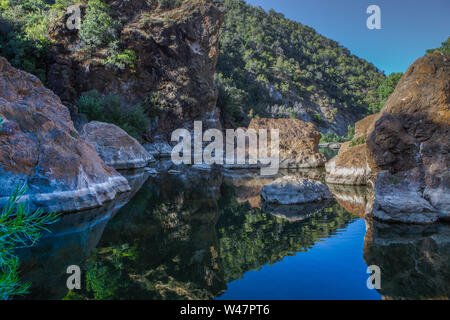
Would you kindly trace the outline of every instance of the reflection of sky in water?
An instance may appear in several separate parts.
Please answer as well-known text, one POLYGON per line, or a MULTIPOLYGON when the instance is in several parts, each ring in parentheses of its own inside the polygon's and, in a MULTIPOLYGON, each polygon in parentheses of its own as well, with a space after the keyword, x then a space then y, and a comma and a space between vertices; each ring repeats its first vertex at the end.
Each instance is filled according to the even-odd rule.
POLYGON ((312 248, 305 252, 297 253, 293 256, 286 257, 280 262, 262 267, 260 271, 251 271, 245 274, 242 279, 229 283, 227 291, 218 299, 326 299, 381 299, 381 295, 375 290, 369 290, 365 284, 369 275, 366 272, 367 266, 363 259, 363 250, 365 230, 365 223, 363 219, 358 219, 336 234, 332 236, 314 244, 312 248))
MULTIPOLYGON (((136 193, 125 195, 108 206, 66 216, 52 228, 54 232, 41 239, 38 246, 18 252, 22 262, 22 280, 32 282, 32 292, 26 299, 61 299, 68 295, 66 285, 68 265, 80 265, 83 273, 82 289, 67 296, 72 299, 214 299, 345 299, 381 299, 380 293, 367 288, 367 264, 379 265, 381 269, 381 293, 388 298, 406 299, 445 298, 449 296, 450 225, 417 226, 391 225, 367 220, 368 232, 363 218, 368 198, 365 189, 346 186, 329 186, 338 200, 315 206, 261 206, 259 195, 262 186, 274 178, 259 179, 250 173, 234 172, 225 176, 222 171, 200 171, 189 168, 173 175, 163 170, 155 177, 133 175, 129 177, 136 193), (129 201, 116 215, 112 214, 129 201)), ((288 174, 320 180, 324 171, 304 170, 288 174)))

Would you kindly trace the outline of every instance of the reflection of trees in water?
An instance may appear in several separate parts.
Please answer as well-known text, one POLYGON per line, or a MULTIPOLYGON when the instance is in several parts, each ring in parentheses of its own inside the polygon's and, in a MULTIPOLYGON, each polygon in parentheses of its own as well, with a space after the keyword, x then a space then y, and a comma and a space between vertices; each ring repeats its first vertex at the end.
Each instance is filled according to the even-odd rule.
POLYGON ((319 238, 333 234, 338 229, 346 226, 354 217, 336 205, 326 208, 301 223, 290 222, 251 208, 248 203, 238 203, 234 188, 221 182, 220 177, 207 176, 208 183, 201 179, 197 182, 166 176, 156 181, 148 182, 131 202, 112 220, 106 229, 100 244, 85 264, 87 287, 78 297, 105 299, 109 298, 156 299, 211 299, 221 294, 226 288, 226 283, 241 277, 243 273, 281 260, 284 256, 310 248, 319 238), (210 188, 217 189, 218 196, 211 192, 210 188))
POLYGON ((375 221, 367 221, 368 228, 365 241, 364 252, 364 259, 368 265, 378 265, 381 269, 381 287, 379 291, 385 299, 448 299, 450 295, 450 225, 438 224, 428 226, 391 224, 375 221))
MULTIPOLYGON (((232 196, 234 189, 229 186, 223 185, 223 197, 219 206, 222 210, 218 223, 216 227, 218 235, 220 250, 220 265, 224 273, 226 282, 241 278, 243 274, 251 270, 257 270, 267 264, 273 264, 281 260, 285 257, 311 248, 317 240, 335 234, 338 230, 347 226, 355 217, 333 202, 323 209, 316 212, 311 215, 309 211, 304 213, 309 217, 301 221, 291 221, 263 212, 258 208, 251 208, 249 204, 237 203, 236 197, 232 196)), ((299 212, 299 216, 303 213, 299 212)))

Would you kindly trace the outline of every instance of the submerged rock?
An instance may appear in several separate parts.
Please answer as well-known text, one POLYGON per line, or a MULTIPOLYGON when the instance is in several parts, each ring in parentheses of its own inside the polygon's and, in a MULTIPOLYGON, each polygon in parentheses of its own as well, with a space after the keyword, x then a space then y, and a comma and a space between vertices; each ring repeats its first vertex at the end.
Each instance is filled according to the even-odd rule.
POLYGON ((1 130, 0 135, 0 197, 0 207, 5 204, 17 185, 29 187, 23 199, 29 201, 31 208, 42 207, 50 211, 64 212, 96 207, 114 199, 117 195, 130 189, 126 179, 104 163, 91 144, 82 137, 73 126, 68 110, 54 93, 46 88, 35 76, 13 68, 6 59, 0 57, 0 117, 6 120, 8 130, 1 130))
POLYGON ((277 179, 270 184, 263 187, 261 191, 261 196, 265 201, 269 203, 285 205, 309 203, 329 199, 332 195, 327 186, 319 181, 307 179, 303 179, 293 176, 284 176, 284 177, 277 179))
MULTIPOLYGON (((258 133, 259 129, 267 129, 269 142, 270 132, 271 128, 279 130, 279 138, 280 142, 279 149, 279 168, 314 168, 323 166, 326 162, 326 157, 318 151, 318 146, 321 136, 320 132, 313 123, 304 121, 299 119, 279 119, 259 118, 257 119, 252 119, 248 128, 254 130, 258 133)), ((270 145, 268 141, 268 148, 270 151, 270 145)))
POLYGON ((124 130, 113 124, 94 121, 84 125, 82 131, 82 136, 88 141, 93 144, 98 153, 106 165, 110 166, 116 169, 133 169, 145 167, 151 162, 155 161, 154 159, 137 140, 130 136, 124 131, 124 130))
POLYGON ((361 135, 361 139, 354 141, 358 146, 343 146, 338 155, 326 165, 328 175, 327 182, 334 183, 364 184, 381 179, 375 186, 374 216, 379 219, 398 222, 421 223, 430 223, 439 219, 450 220, 450 173, 449 169, 450 157, 450 55, 440 52, 435 52, 418 59, 407 71, 386 103, 380 114, 363 120, 365 125, 359 126, 367 129, 361 135))

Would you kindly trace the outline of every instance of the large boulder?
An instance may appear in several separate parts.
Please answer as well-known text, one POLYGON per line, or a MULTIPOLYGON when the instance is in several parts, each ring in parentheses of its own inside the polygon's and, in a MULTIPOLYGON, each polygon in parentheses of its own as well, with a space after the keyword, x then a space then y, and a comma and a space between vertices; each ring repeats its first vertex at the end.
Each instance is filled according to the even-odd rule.
POLYGON ((438 51, 418 59, 405 73, 379 115, 367 120, 366 143, 360 139, 361 145, 345 150, 327 164, 328 182, 343 183, 349 181, 361 184, 380 179, 375 185, 375 193, 374 216, 379 219, 398 222, 430 223, 439 219, 448 220, 450 216, 450 173, 448 169, 450 161, 450 55, 438 51), (354 172, 360 170, 359 179, 354 179, 354 172))
POLYGON ((283 205, 300 204, 315 202, 330 199, 332 195, 327 186, 319 181, 299 178, 295 176, 284 176, 263 187, 261 191, 261 196, 265 202, 270 203, 283 205))
POLYGON ((147 166, 149 163, 154 161, 154 159, 137 140, 130 136, 123 130, 115 125, 107 123, 93 121, 84 125, 82 131, 82 136, 88 141, 93 144, 98 153, 105 163, 107 165, 119 170, 133 169, 140 168, 147 166))
MULTIPOLYGON (((304 121, 299 119, 283 119, 261 118, 253 118, 250 123, 248 129, 253 129, 258 133, 260 129, 268 129, 268 137, 270 137, 270 130, 273 129, 279 130, 279 138, 280 142, 279 149, 279 168, 314 168, 323 166, 326 162, 326 157, 318 151, 318 146, 321 136, 320 132, 313 123, 304 121)), ((267 149, 270 149, 269 144, 267 149)))
POLYGON ((5 58, 0 57, 0 117, 5 120, 0 129, 0 192, 0 206, 4 205, 18 185, 29 187, 23 200, 28 200, 31 207, 42 207, 48 210, 61 212, 81 210, 98 206, 114 199, 117 195, 130 189, 126 179, 104 163, 92 145, 81 136, 74 127, 68 110, 54 93, 47 89, 43 85, 34 75, 14 69, 5 58))

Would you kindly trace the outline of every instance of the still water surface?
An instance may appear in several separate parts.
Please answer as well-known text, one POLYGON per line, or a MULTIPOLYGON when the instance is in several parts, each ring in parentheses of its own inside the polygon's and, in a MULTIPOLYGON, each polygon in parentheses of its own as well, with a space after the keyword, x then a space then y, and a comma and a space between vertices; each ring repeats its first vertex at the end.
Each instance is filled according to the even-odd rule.
MULTIPOLYGON (((193 167, 181 168, 162 164, 158 174, 134 173, 128 175, 136 193, 127 195, 106 207, 66 216, 53 228, 53 233, 46 236, 36 248, 20 250, 19 254, 23 261, 23 278, 33 283, 31 299, 310 299, 449 298, 449 225, 437 225, 430 227, 397 227, 362 219, 370 198, 366 189, 339 186, 330 188, 337 198, 333 201, 307 206, 268 207, 262 204, 259 194, 261 187, 276 177, 262 179, 255 173, 238 171, 208 170, 193 167), (82 270, 82 289, 70 292, 66 289, 66 268, 70 265, 79 265, 82 270), (367 289, 367 265, 378 264, 382 270, 382 290, 367 289)), ((279 173, 319 179, 323 179, 323 172, 316 170, 279 173)))

